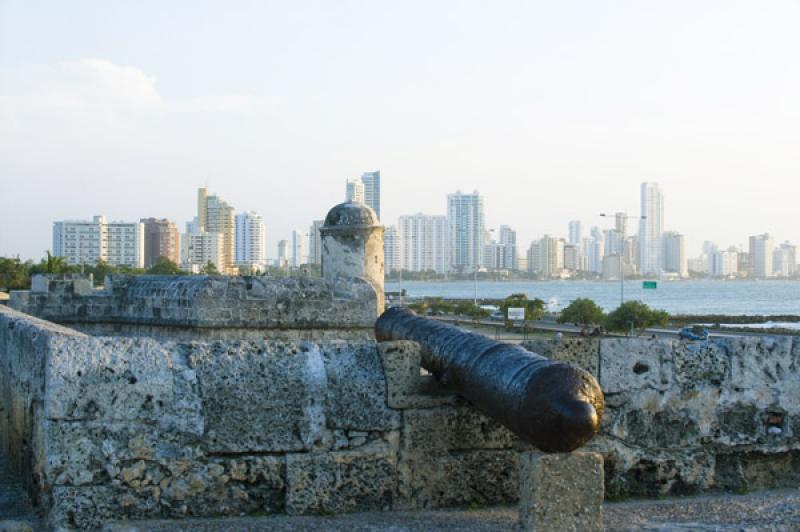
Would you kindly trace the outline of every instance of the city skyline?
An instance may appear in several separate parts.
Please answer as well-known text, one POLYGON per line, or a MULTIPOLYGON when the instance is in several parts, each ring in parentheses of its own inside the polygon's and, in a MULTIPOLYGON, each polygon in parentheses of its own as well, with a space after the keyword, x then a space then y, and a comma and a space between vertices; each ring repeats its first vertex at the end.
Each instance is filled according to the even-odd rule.
POLYGON ((792 221, 800 185, 796 125, 800 112, 800 73, 790 67, 800 40, 793 23, 800 13, 797 2, 642 5, 567 3, 547 7, 511 2, 499 8, 465 3, 454 9, 420 4, 293 7, 264 3, 227 11, 210 3, 113 5, 76 2, 66 6, 32 3, 0 4, 0 191, 0 255, 39 260, 50 245, 50 221, 104 214, 112 221, 167 217, 180 225, 194 214, 184 192, 207 183, 241 211, 262 212, 267 228, 267 255, 273 255, 278 240, 322 217, 341 197, 342 176, 354 177, 371 168, 382 169, 383 223, 411 213, 445 214, 441 198, 455 190, 480 190, 486 198, 487 227, 514 226, 521 247, 545 234, 564 235, 566 220, 581 219, 586 233, 600 212, 639 212, 637 188, 642 181, 657 181, 668 193, 670 216, 666 228, 686 235, 688 256, 697 256, 704 240, 746 248, 751 235, 769 232, 778 241, 800 242, 800 230, 792 221), (416 27, 414 43, 400 37, 404 27, 416 27), (205 41, 210 30, 220 37, 215 44, 205 41), (313 43, 302 37, 308 31, 318 36, 313 43), (362 82, 367 71, 375 83, 362 82))

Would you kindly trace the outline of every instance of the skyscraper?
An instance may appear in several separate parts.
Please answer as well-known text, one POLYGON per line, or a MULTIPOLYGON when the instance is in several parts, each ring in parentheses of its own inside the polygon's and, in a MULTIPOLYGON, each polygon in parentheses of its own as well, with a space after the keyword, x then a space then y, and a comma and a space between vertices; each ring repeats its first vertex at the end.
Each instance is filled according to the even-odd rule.
POLYGON ((662 236, 664 224, 664 198, 661 190, 657 183, 646 182, 641 184, 641 215, 639 235, 640 257, 640 272, 645 275, 655 275, 660 273, 663 268, 663 261, 662 236))
POLYGON ((53 255, 65 258, 69 265, 94 264, 101 260, 115 266, 128 266, 134 268, 144 268, 144 228, 142 223, 134 222, 108 222, 105 216, 94 216, 92 221, 54 221, 53 232, 53 255))
POLYGON ((400 240, 397 227, 393 226, 386 226, 384 234, 384 257, 385 273, 390 274, 401 269, 400 240))
POLYGON ((381 185, 380 170, 362 173, 361 180, 364 186, 364 203, 374 210, 379 220, 381 217, 381 185))
POLYGON ((350 180, 349 178, 346 182, 346 201, 356 203, 365 203, 365 190, 364 183, 359 179, 350 180))
POLYGON ((163 256, 177 265, 180 263, 180 242, 178 229, 174 223, 166 219, 146 218, 139 221, 143 224, 144 238, 144 268, 149 268, 156 264, 159 258, 163 256))
POLYGON ((324 220, 314 220, 309 230, 309 245, 308 262, 311 264, 321 265, 321 237, 320 228, 324 225, 324 220))
POLYGON ((306 259, 304 255, 304 236, 299 230, 294 230, 292 233, 291 247, 290 264, 291 268, 297 268, 306 262, 306 259))
POLYGON ((506 225, 501 225, 499 228, 499 243, 502 248, 501 262, 499 268, 503 269, 514 270, 517 268, 517 258, 518 252, 517 250, 516 231, 506 225))
POLYGON ((399 239, 399 258, 402 269, 410 271, 418 271, 433 270, 440 274, 448 271, 450 259, 448 251, 448 222, 446 216, 428 215, 419 213, 414 215, 400 216, 398 222, 397 234, 399 239))
POLYGON ((290 259, 290 242, 287 240, 280 240, 277 245, 277 257, 275 262, 275 266, 279 268, 288 268, 290 259))
POLYGON ((448 194, 448 215, 450 255, 451 266, 456 270, 471 271, 482 266, 484 255, 484 238, 485 222, 483 197, 476 191, 471 194, 464 194, 457 190, 456 194, 448 194))
POLYGON ((265 227, 263 217, 255 212, 246 212, 237 214, 235 220, 235 261, 237 265, 244 266, 248 266, 252 269, 262 269, 266 263, 265 240, 265 227))
POLYGON ((752 257, 752 266, 755 277, 761 279, 768 278, 773 276, 773 260, 774 242, 769 233, 750 237, 750 241, 752 257))
POLYGON ((575 245, 580 245, 583 237, 582 232, 582 222, 578 220, 574 220, 569 222, 569 228, 568 243, 575 245))
POLYGON ((222 266, 219 273, 235 273, 234 263, 235 259, 234 249, 235 239, 235 209, 218 196, 214 195, 209 196, 207 188, 203 187, 198 190, 198 212, 197 221, 200 232, 219 233, 223 236, 222 257, 222 266))
POLYGON ((663 260, 665 272, 677 274, 681 277, 688 277, 688 262, 685 247, 685 236, 676 232, 664 232, 662 236, 663 250, 663 260))

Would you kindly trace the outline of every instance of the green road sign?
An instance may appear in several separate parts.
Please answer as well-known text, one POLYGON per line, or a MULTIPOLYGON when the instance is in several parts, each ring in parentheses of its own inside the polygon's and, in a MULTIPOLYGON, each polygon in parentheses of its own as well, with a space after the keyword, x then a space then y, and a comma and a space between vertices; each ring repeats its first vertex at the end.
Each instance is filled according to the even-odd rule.
POLYGON ((643 281, 643 289, 657 289, 657 282, 655 281, 643 281))

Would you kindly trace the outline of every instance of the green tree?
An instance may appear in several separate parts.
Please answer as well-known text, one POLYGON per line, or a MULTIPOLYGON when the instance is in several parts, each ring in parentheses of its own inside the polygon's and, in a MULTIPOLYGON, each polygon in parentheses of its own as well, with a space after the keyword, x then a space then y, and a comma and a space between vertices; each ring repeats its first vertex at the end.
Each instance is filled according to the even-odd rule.
POLYGON ((157 259, 156 263, 147 270, 147 274, 160 275, 180 275, 185 273, 175 263, 165 256, 161 256, 157 259))
POLYGON ((54 256, 48 250, 46 253, 46 257, 41 260, 39 264, 31 267, 31 273, 42 274, 49 274, 70 273, 73 269, 69 265, 64 257, 54 256))
POLYGON ((210 275, 219 275, 219 272, 213 262, 209 260, 206 265, 204 265, 200 271, 201 274, 210 275))
POLYGON ((586 298, 578 298, 565 308, 558 319, 558 323, 572 323, 579 324, 585 327, 593 325, 598 325, 602 323, 604 318, 604 312, 593 300, 586 298))
POLYGON ((22 289, 26 289, 30 287, 30 268, 31 264, 28 262, 23 262, 18 258, 6 258, 0 257, 0 289, 15 290, 22 289))
POLYGON ((508 308, 525 308, 525 321, 535 321, 541 319, 544 314, 546 305, 544 301, 538 298, 532 300, 528 299, 527 294, 513 294, 504 299, 500 306, 502 314, 507 317, 508 308))
POLYGON ((107 275, 112 275, 118 273, 122 273, 120 268, 116 267, 101 259, 93 265, 89 266, 84 266, 84 273, 93 275, 94 283, 97 286, 103 284, 107 275))
POLYGON ((609 331, 626 332, 634 330, 641 330, 655 326, 666 326, 670 317, 666 311, 652 309, 645 304, 639 301, 627 301, 606 316, 605 326, 609 331))
POLYGON ((431 311, 435 314, 443 314, 452 313, 454 309, 454 305, 447 301, 442 298, 430 298, 426 299, 431 311))

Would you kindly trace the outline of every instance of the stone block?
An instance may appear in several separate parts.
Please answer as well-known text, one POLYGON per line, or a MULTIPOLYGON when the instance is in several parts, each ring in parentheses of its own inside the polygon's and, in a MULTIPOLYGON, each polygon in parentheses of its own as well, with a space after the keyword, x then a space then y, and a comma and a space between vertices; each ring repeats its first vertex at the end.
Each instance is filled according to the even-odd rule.
POLYGON ((603 461, 601 454, 580 452, 561 454, 545 454, 537 452, 526 452, 521 455, 520 480, 519 529, 525 531, 551 531, 555 532, 578 531, 596 531, 603 530, 602 506, 604 494, 603 461))
POLYGON ((457 506, 504 504, 517 502, 519 493, 519 452, 512 450, 467 450, 442 454, 416 453, 401 453, 398 466, 399 480, 399 496, 393 508, 411 510, 457 506))
POLYGON ((786 382, 797 382, 800 378, 800 368, 797 360, 793 355, 792 343, 793 337, 789 336, 742 336, 715 340, 730 353, 731 388, 735 391, 763 388, 770 389, 781 389, 786 382))
POLYGON ((448 406, 430 409, 405 410, 402 443, 404 451, 423 454, 473 449, 503 449, 510 448, 519 441, 508 429, 469 406, 452 407, 448 406))
POLYGON ((671 384, 673 379, 671 365, 673 349, 673 341, 660 339, 618 338, 603 339, 600 344, 600 363, 602 367, 600 374, 600 384, 604 393, 611 394, 633 391, 648 388, 659 390, 666 390, 671 384))
POLYGON ((522 346, 526 349, 552 360, 573 364, 587 371, 597 378, 599 369, 599 340, 594 338, 581 338, 565 337, 558 341, 539 339, 534 339, 523 342, 522 346))
POLYGON ((287 454, 287 480, 286 511, 290 514, 327 513, 386 510, 390 509, 397 487, 397 455, 385 444, 379 444, 348 451, 323 453, 287 454))
POLYGON ((434 377, 430 375, 421 375, 421 356, 419 344, 409 341, 395 341, 378 343, 378 351, 380 355, 386 382, 386 395, 388 406, 397 409, 420 408, 428 408, 446 405, 458 404, 461 400, 451 389, 436 382, 434 377))
POLYGON ((399 428, 401 424, 400 413, 388 407, 386 398, 387 388, 380 357, 375 342, 353 343, 333 342, 323 347, 327 385, 325 400, 325 412, 328 428, 362 431, 385 431, 399 428))
POLYGON ((311 450, 322 437, 325 429, 324 405, 325 401, 326 379, 322 354, 316 345, 273 342, 215 342, 208 344, 189 344, 189 366, 197 372, 206 426, 206 445, 210 452, 233 452, 237 453, 311 450))
POLYGON ((681 341, 675 343, 675 349, 673 353, 674 381, 685 389, 698 388, 704 386, 711 386, 720 387, 727 383, 730 364, 727 350, 724 345, 716 341, 700 342, 681 341))

